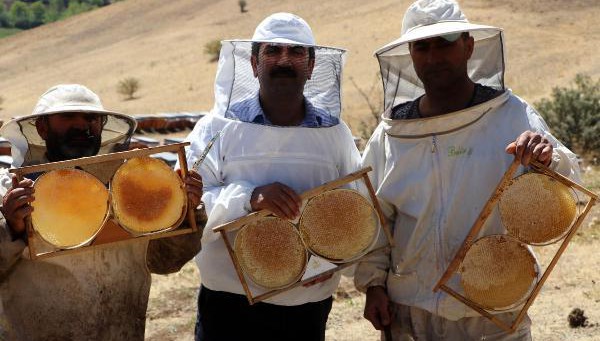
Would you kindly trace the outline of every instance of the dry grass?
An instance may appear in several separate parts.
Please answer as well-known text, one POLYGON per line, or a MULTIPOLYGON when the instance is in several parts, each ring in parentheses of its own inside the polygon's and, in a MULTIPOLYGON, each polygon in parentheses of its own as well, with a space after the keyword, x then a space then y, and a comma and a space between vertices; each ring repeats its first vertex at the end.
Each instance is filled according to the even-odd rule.
MULTIPOLYGON (((291 11, 304 17, 311 25, 319 43, 347 48, 349 52, 344 81, 344 115, 356 133, 358 121, 370 114, 367 105, 349 81, 349 76, 364 87, 369 87, 378 67, 372 51, 399 36, 402 15, 410 1, 387 0, 375 1, 348 0, 322 1, 316 0, 294 1, 290 0, 253 2, 249 12, 241 14, 236 1, 214 0, 186 1, 128 0, 55 23, 17 34, 0 41, 0 86, 5 102, 0 118, 30 113, 39 95, 56 83, 81 82, 99 93, 107 107, 133 114, 167 111, 207 110, 213 106, 213 85, 216 63, 209 63, 210 56, 203 54, 203 46, 212 40, 250 37, 257 23, 269 14, 278 11, 291 11), (144 85, 137 101, 121 101, 114 89, 114 83, 128 75, 136 75, 144 85)), ((596 22, 600 12, 600 2, 593 0, 508 0, 504 1, 475 0, 461 2, 471 21, 504 27, 507 44, 507 85, 531 102, 550 93, 551 87, 566 84, 579 72, 596 77, 600 76, 600 60, 597 55, 600 44, 600 26, 596 22)))

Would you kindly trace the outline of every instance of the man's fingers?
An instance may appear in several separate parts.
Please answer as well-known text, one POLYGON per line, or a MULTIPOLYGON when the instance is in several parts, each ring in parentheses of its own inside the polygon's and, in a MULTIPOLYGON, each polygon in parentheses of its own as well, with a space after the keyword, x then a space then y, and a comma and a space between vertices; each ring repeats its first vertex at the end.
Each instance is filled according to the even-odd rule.
POLYGON ((12 184, 12 188, 17 188, 19 186, 19 182, 16 175, 12 174, 10 174, 12 184))
POLYGON ((517 138, 516 145, 516 150, 515 154, 518 159, 522 161, 523 159, 523 155, 525 154, 530 138, 528 134, 522 134, 517 138))
POLYGON ((511 142, 505 149, 506 153, 514 155, 516 151, 516 142, 511 142))
POLYGON ((551 145, 546 145, 543 149, 538 158, 538 162, 539 161, 545 165, 548 166, 551 162, 552 158, 553 146, 551 145))
POLYGON ((300 207, 302 203, 302 199, 300 197, 294 190, 287 186, 283 185, 282 186, 281 188, 285 194, 294 202, 296 206, 300 207))
POLYGON ((25 206, 23 207, 18 209, 13 212, 14 221, 15 220, 23 220, 34 211, 32 206, 25 206))
POLYGON ((276 199, 272 201, 273 205, 277 207, 280 212, 282 213, 281 218, 290 219, 290 220, 294 219, 296 215, 294 211, 293 207, 283 195, 276 199))
POLYGON ((364 318, 371 322, 371 323, 376 330, 381 330, 383 329, 383 325, 381 323, 379 319, 379 316, 376 310, 372 309, 366 310, 368 309, 365 309, 364 316, 364 318))

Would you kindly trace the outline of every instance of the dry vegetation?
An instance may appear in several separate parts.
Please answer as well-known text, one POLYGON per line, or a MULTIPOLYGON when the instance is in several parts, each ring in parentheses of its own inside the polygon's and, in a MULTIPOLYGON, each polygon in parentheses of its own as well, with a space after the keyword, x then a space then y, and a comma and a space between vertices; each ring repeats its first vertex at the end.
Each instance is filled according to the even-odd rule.
MULTIPOLYGON (((203 53, 204 46, 212 40, 250 37, 257 23, 269 14, 278 11, 292 11, 304 17, 311 25, 320 44, 344 47, 349 50, 343 86, 344 114, 358 136, 358 121, 369 116, 369 107, 349 80, 351 76, 364 89, 369 89, 378 67, 372 51, 399 36, 402 15, 410 0, 382 0, 378 1, 342 0, 328 1, 310 0, 254 1, 247 13, 240 13, 237 2, 228 0, 171 0, 127 0, 65 20, 14 35, 0 41, 0 88, 5 101, 0 118, 30 113, 39 95, 54 84, 68 82, 81 82, 98 92, 107 107, 133 114, 142 113, 207 110, 213 106, 213 85, 216 63, 209 63, 211 56, 203 53), (116 82, 129 75, 135 75, 143 85, 134 101, 122 101, 114 89, 116 82)), ((600 60, 597 56, 600 43, 600 26, 596 22, 600 12, 600 2, 593 0, 509 0, 503 1, 474 0, 461 2, 470 20, 504 27, 507 46, 507 85, 531 102, 549 94, 552 87, 569 83, 577 73, 585 73, 597 79, 600 75, 600 60)))

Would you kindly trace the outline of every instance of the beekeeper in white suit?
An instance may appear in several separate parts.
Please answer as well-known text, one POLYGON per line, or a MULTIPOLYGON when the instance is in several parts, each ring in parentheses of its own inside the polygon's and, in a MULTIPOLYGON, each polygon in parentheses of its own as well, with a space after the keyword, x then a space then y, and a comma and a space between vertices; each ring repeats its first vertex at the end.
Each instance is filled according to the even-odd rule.
MULTIPOLYGON (((187 154, 189 164, 195 162, 212 137, 222 132, 200 169, 204 184, 203 200, 208 216, 208 224, 203 236, 203 249, 197 257, 202 283, 199 298, 199 310, 196 332, 196 340, 323 340, 327 318, 332 304, 331 296, 339 282, 339 274, 308 287, 296 288, 250 307, 223 241, 211 228, 261 209, 267 209, 281 217, 291 219, 298 216, 301 203, 297 194, 357 170, 360 157, 348 128, 340 119, 340 85, 344 50, 316 45, 310 27, 303 19, 288 13, 277 13, 266 18, 256 29, 252 40, 223 41, 215 86, 215 105, 210 115, 200 120, 187 139, 192 143, 187 154)), ((265 290, 250 284, 252 292, 259 293, 265 290)))
MULTIPOLYGON (((571 178, 578 179, 578 169, 574 154, 551 136, 542 118, 524 101, 505 88, 503 38, 501 29, 469 23, 454 0, 423 0, 412 3, 404 17, 401 37, 376 51, 381 69, 385 93, 385 108, 382 121, 371 138, 363 155, 363 166, 373 166, 370 176, 386 215, 394 229, 395 246, 390 253, 383 252, 360 263, 355 274, 356 287, 368 294, 364 315, 378 329, 390 328, 395 340, 530 340, 530 322, 528 317, 513 334, 508 334, 470 308, 441 291, 432 291, 460 247, 482 208, 514 158, 514 152, 524 167, 534 159, 571 178)), ((484 234, 503 231, 495 213, 484 226, 484 234)), ((515 312, 505 312, 498 315, 500 319, 514 320, 515 312)))

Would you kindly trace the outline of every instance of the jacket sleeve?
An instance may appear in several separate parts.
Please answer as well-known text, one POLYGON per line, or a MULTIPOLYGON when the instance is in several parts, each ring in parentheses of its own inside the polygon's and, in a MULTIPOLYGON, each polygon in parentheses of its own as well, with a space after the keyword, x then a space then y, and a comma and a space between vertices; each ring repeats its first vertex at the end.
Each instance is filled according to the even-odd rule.
MULTIPOLYGON (((203 181, 203 193, 202 200, 207 215, 206 230, 203 235, 203 242, 210 242, 218 239, 221 235, 212 232, 212 228, 221 224, 246 215, 250 212, 250 199, 255 186, 249 182, 241 181, 225 182, 223 174, 223 160, 221 152, 221 137, 215 142, 205 159, 198 169, 203 181)), ((225 131, 227 127, 217 127, 207 118, 199 121, 186 140, 190 142, 190 147, 186 150, 186 159, 190 170, 199 158, 204 149, 219 130, 225 131)))
MULTIPOLYGON (((354 278, 355 285, 358 290, 364 292, 371 286, 385 286, 391 261, 389 248, 385 248, 365 258, 358 263, 355 271, 354 278)), ((385 145, 386 141, 382 125, 380 124, 369 141, 363 153, 362 163, 362 167, 366 167, 370 166, 374 169, 369 174, 369 178, 376 193, 378 188, 382 181, 385 173, 386 151, 385 145)), ((395 216, 395 211, 392 205, 378 198, 379 203, 393 236, 393 224, 395 216)), ((378 248, 386 245, 388 241, 383 231, 381 231, 375 247, 378 248)))
POLYGON ((541 116, 537 113, 533 107, 527 105, 526 109, 530 125, 532 130, 546 137, 554 147, 552 157, 552 161, 549 168, 578 183, 582 184, 580 173, 579 164, 576 155, 552 135, 549 128, 541 116))
POLYGON ((25 241, 19 238, 14 239, 3 215, 0 213, 0 279, 5 277, 18 262, 21 258, 22 253, 26 247, 25 241))
MULTIPOLYGON (((151 240, 148 245, 147 258, 147 264, 150 271, 157 274, 167 274, 177 272, 201 250, 201 239, 204 227, 206 223, 206 213, 202 206, 200 209, 195 210, 195 214, 196 224, 198 231, 187 234, 171 237, 151 240)), ((184 220, 184 228, 187 227, 187 220, 184 220)))

